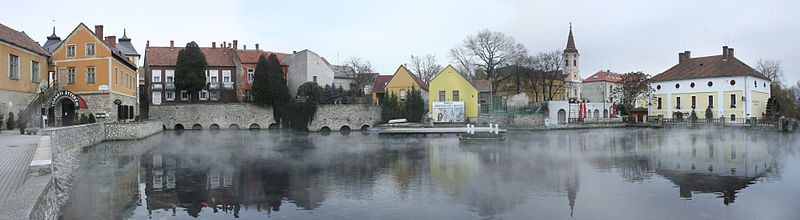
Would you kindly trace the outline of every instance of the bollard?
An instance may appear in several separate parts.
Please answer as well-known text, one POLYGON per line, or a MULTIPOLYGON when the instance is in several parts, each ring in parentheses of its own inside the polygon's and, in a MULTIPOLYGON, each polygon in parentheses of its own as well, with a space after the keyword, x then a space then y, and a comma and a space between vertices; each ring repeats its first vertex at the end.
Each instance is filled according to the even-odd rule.
POLYGON ((489 123, 489 131, 491 134, 492 128, 492 123, 489 123))
POLYGON ((499 124, 496 124, 495 127, 495 131, 494 129, 495 133, 495 134, 499 134, 499 124))
POLYGON ((470 124, 466 124, 466 133, 469 134, 470 132, 470 124))

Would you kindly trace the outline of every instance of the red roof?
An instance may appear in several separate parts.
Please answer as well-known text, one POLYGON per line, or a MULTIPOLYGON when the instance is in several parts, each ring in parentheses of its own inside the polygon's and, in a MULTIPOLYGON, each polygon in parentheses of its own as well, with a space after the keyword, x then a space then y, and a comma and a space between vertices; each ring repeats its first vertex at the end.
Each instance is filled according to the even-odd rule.
POLYGON ((618 82, 622 79, 623 75, 606 71, 600 71, 582 81, 585 83, 588 82, 603 81, 614 82, 618 82))
MULTIPOLYGON (((177 60, 178 54, 185 47, 174 47, 174 49, 170 49, 170 47, 149 47, 146 51, 145 60, 149 66, 174 66, 177 60)), ((206 47, 200 47, 201 51, 203 51, 209 66, 235 66, 233 59, 227 48, 218 48, 214 49, 206 47)))
POLYGON ((723 55, 718 55, 714 56, 692 58, 682 61, 664 72, 652 77, 651 80, 655 82, 660 81, 666 81, 686 79, 734 76, 751 76, 765 79, 769 79, 762 74, 741 61, 732 56, 724 62, 723 59, 723 55))
POLYGON ((375 92, 381 92, 385 91, 385 87, 388 82, 392 79, 393 75, 377 75, 374 83, 372 91, 375 92))
POLYGON ((23 32, 20 32, 13 29, 2 24, 0 24, 0 40, 26 49, 39 54, 46 56, 50 56, 51 55, 42 48, 33 40, 27 35, 23 32))
POLYGON ((269 51, 259 50, 237 50, 237 52, 242 63, 249 63, 254 64, 258 62, 259 58, 262 53, 267 59, 271 54, 275 54, 280 62, 281 65, 288 65, 282 61, 285 56, 289 55, 290 54, 269 51))
POLYGON ((567 45, 564 51, 565 52, 572 52, 577 53, 578 51, 576 48, 572 31, 572 28, 570 24, 570 28, 567 45))

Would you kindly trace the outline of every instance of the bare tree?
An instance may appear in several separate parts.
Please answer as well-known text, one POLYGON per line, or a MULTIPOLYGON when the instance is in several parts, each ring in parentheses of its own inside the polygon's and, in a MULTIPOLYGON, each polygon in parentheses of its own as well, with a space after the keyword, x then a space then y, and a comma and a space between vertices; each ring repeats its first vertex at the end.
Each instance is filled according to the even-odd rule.
POLYGON ((781 61, 773 60, 769 60, 759 59, 756 66, 756 70, 760 72, 766 76, 773 83, 781 83, 783 76, 783 71, 781 61))
MULTIPOLYGON (((358 57, 349 57, 344 63, 346 67, 352 68, 353 80, 355 85, 355 91, 361 91, 365 86, 370 84, 374 82, 374 78, 375 74, 371 62, 358 57)), ((359 92, 358 94, 364 94, 359 92)))
POLYGON ((496 92, 496 85, 503 79, 494 72, 497 68, 509 65, 515 57, 524 54, 525 48, 522 44, 517 43, 513 38, 500 32, 494 32, 487 30, 483 30, 474 35, 466 37, 461 44, 457 45, 450 50, 450 57, 466 70, 471 70, 476 67, 484 70, 488 78, 492 84, 492 94, 496 92))
POLYGON ((614 87, 611 91, 612 94, 616 96, 621 98, 620 103, 622 105, 627 109, 633 109, 638 98, 642 96, 649 96, 653 91, 649 84, 650 82, 650 76, 642 72, 631 72, 623 75, 619 82, 620 86, 614 87))
POLYGON ((552 100, 554 96, 564 89, 565 85, 564 80, 567 76, 563 72, 564 63, 563 54, 560 50, 554 50, 549 52, 539 52, 534 58, 534 68, 538 73, 538 85, 539 89, 545 98, 546 100, 541 101, 552 100))
MULTIPOLYGON (((473 75, 477 73, 475 69, 476 65, 476 61, 470 56, 469 56, 467 51, 463 47, 457 46, 450 49, 449 56, 452 63, 457 63, 456 68, 459 72, 463 76, 471 81, 473 75)), ((485 71, 480 72, 485 74, 485 71)))
POLYGON ((436 63, 437 60, 434 54, 427 54, 423 56, 417 56, 411 55, 410 62, 412 71, 418 74, 419 78, 423 80, 424 82, 429 83, 439 72, 443 70, 443 66, 436 63))

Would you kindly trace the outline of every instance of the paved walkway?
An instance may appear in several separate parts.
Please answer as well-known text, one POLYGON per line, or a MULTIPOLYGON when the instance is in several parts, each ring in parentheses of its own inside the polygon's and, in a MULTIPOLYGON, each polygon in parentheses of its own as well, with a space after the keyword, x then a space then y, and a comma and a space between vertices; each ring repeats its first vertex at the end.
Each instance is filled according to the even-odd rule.
POLYGON ((41 137, 37 135, 20 135, 18 131, 14 130, 3 130, 0 134, 0 198, 6 198, 18 189, 20 185, 24 183, 25 179, 28 175, 28 169, 31 163, 36 147, 41 137))

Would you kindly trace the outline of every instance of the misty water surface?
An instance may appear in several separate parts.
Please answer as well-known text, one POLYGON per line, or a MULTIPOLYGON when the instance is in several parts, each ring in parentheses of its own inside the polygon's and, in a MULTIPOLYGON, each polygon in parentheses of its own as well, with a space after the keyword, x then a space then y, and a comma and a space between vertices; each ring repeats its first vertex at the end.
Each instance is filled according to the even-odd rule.
POLYGON ((797 133, 781 133, 732 129, 604 129, 530 132, 511 132, 504 143, 478 144, 461 144, 455 136, 433 137, 388 137, 358 133, 329 135, 260 131, 168 131, 137 141, 107 142, 88 149, 83 155, 88 162, 77 181, 72 197, 63 214, 64 219, 250 219, 525 219, 784 219, 800 219, 800 162, 797 133))

